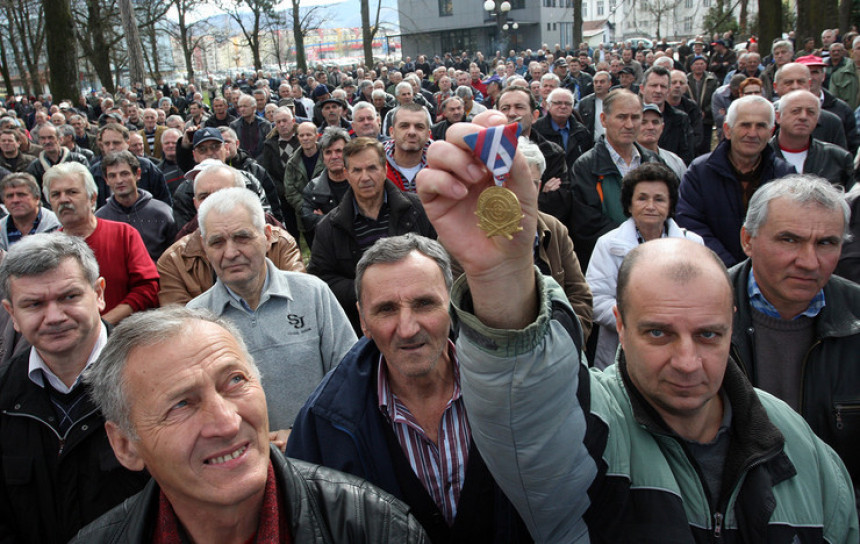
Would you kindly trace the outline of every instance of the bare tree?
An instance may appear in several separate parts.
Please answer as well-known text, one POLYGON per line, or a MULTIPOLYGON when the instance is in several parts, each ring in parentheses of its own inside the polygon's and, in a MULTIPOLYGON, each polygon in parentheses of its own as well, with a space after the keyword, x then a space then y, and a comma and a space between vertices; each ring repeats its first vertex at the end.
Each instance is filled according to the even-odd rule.
POLYGON ((44 8, 41 2, 37 0, 5 0, 6 15, 16 39, 9 41, 23 81, 25 72, 29 75, 29 90, 36 95, 41 94, 43 89, 39 68, 45 41, 44 8))
POLYGON ((165 16, 172 4, 169 0, 151 0, 144 2, 136 2, 135 9, 139 29, 142 37, 141 44, 145 43, 147 47, 143 48, 143 53, 147 68, 147 72, 156 80, 161 77, 161 71, 158 38, 165 33, 165 16))
POLYGON ((206 3, 206 0, 171 0, 172 5, 176 8, 178 16, 177 22, 172 26, 169 33, 179 44, 183 54, 188 81, 192 81, 194 77, 194 69, 192 59, 193 51, 199 47, 207 34, 208 24, 204 21, 189 23, 188 18, 189 13, 197 9, 206 3))
MULTIPOLYGON (((840 15, 838 0, 797 0, 796 4, 797 12, 797 26, 796 31, 799 38, 806 36, 814 36, 820 33, 824 29, 840 27, 839 13, 840 15)), ((848 23, 850 16, 844 23, 848 23)))
POLYGON ((370 0, 361 0, 362 38, 364 56, 366 66, 373 66, 373 61, 372 42, 379 29, 379 22, 381 6, 381 0, 376 0, 376 5, 374 23, 370 25, 370 0))
POLYGON ((315 6, 302 12, 299 5, 299 0, 291 0, 292 7, 291 12, 292 29, 296 53, 296 60, 297 68, 307 72, 307 58, 304 43, 304 39, 309 31, 320 27, 322 23, 325 19, 324 12, 319 6, 315 6))
MULTIPOLYGON (((583 28, 582 13, 582 2, 578 0, 573 0, 573 17, 572 40, 571 49, 579 49, 579 44, 583 42, 582 26, 583 28)), ((502 53, 506 55, 507 51, 502 53)))
POLYGON ((682 0, 641 0, 640 4, 642 8, 654 18, 654 22, 656 29, 656 40, 661 41, 661 29, 664 19, 668 19, 675 10, 680 4, 682 0))
POLYGON ((103 87, 110 93, 115 93, 115 87, 111 65, 111 60, 114 55, 113 50, 118 43, 122 40, 122 36, 115 32, 115 26, 118 22, 118 13, 116 4, 112 1, 96 0, 77 0, 72 6, 72 10, 76 23, 74 27, 78 41, 84 54, 90 61, 103 87))
POLYGON ((275 4, 274 0, 221 0, 220 6, 239 26, 251 51, 255 69, 259 71, 262 67, 261 52, 261 43, 268 18, 276 17, 274 8, 275 4), (250 11, 249 17, 244 13, 245 9, 250 11))
POLYGON ((781 0, 758 0, 759 25, 759 42, 760 52, 762 56, 770 54, 772 41, 782 35, 782 7, 781 0))
POLYGON ((118 0, 122 24, 125 31, 126 43, 129 60, 129 77, 132 84, 136 82, 143 83, 146 77, 144 66, 140 35, 135 13, 130 0, 118 0))

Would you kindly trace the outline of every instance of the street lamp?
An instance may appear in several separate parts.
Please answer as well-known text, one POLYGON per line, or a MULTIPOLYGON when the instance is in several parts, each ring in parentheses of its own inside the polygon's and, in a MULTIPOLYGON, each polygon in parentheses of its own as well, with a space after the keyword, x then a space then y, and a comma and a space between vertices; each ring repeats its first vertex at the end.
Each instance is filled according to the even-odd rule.
POLYGON ((498 50, 506 50, 502 34, 503 29, 507 30, 508 26, 506 22, 507 14, 511 9, 511 4, 508 0, 504 0, 500 3, 498 3, 493 0, 486 0, 483 4, 483 8, 490 15, 496 16, 497 44, 493 49, 498 50))

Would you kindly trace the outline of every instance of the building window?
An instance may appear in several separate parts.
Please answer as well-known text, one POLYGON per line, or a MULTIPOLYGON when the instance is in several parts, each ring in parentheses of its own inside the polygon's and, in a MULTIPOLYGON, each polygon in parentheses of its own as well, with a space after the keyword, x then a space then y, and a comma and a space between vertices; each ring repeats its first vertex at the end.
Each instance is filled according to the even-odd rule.
POLYGON ((557 23, 552 23, 552 29, 553 31, 557 30, 557 23))
POLYGON ((711 0, 703 0, 703 7, 708 8, 712 7, 711 6, 711 0))
POLYGON ((453 0, 438 0, 438 4, 439 14, 440 17, 449 16, 453 16, 453 0))
POLYGON ((550 31, 551 29, 551 23, 548 22, 547 25, 547 31, 550 31))
POLYGON ((684 30, 687 32, 692 32, 693 26, 693 18, 691 17, 686 17, 684 20, 684 30))
POLYGON ((615 4, 616 4, 615 0, 609 0, 608 5, 610 10, 612 10, 615 8, 615 4))
POLYGON ((588 3, 586 2, 582 2, 582 16, 584 20, 588 17, 588 3))
POLYGON ((509 1, 511 5, 511 9, 524 9, 525 7, 525 0, 509 0, 509 1))
POLYGON ((599 0, 597 3, 597 16, 603 16, 604 14, 604 4, 603 0, 599 0))
POLYGON ((693 0, 685 0, 685 8, 689 9, 693 7, 693 0))

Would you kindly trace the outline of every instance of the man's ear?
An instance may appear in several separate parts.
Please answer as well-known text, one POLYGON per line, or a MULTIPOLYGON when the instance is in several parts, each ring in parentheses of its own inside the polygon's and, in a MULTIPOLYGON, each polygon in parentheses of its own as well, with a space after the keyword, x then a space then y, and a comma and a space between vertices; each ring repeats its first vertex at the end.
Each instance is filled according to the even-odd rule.
POLYGON ((21 332, 14 315, 13 308, 9 300, 7 299, 3 299, 2 302, 3 307, 10 316, 12 320, 15 331, 21 332))
POLYGON ((364 319, 360 302, 356 302, 356 306, 359 316, 361 329, 363 332, 365 337, 372 339, 372 336, 366 324, 364 319))
POLYGON ((121 464, 126 468, 133 471, 142 471, 145 467, 144 463, 137 450, 137 442, 129 438, 118 426, 114 421, 105 421, 105 428, 108 438, 115 455, 121 464))
POLYGON ((613 312, 616 322, 616 331, 619 337, 619 342, 623 345, 623 320, 619 309, 617 305, 613 305, 613 312))
POLYGON ((741 227, 740 235, 742 248, 745 254, 749 257, 751 257, 751 241, 752 237, 745 227, 741 227))

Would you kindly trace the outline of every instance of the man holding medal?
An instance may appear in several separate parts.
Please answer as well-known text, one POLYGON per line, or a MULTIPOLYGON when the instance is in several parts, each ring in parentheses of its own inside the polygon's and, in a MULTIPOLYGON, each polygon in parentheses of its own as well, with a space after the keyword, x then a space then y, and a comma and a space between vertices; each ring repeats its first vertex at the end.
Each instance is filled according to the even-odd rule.
POLYGON ((858 525, 851 479, 838 456, 813 433, 799 415, 775 397, 753 389, 729 355, 732 320, 732 289, 720 260, 702 246, 675 239, 651 241, 632 251, 620 269, 618 288, 617 326, 623 350, 620 362, 605 372, 589 371, 581 360, 580 327, 557 284, 534 272, 533 250, 538 194, 523 156, 515 153, 503 189, 519 202, 520 230, 507 239, 476 228, 474 218, 490 212, 480 204, 483 191, 496 185, 485 163, 465 145, 479 129, 504 123, 504 116, 489 111, 471 123, 452 125, 444 142, 435 142, 428 152, 428 167, 418 175, 418 193, 441 241, 466 272, 452 288, 451 303, 459 317, 460 333, 457 343, 462 386, 473 437, 496 481, 519 511, 537 542, 625 541, 634 535, 653 534, 677 541, 710 540, 857 542, 858 525))

